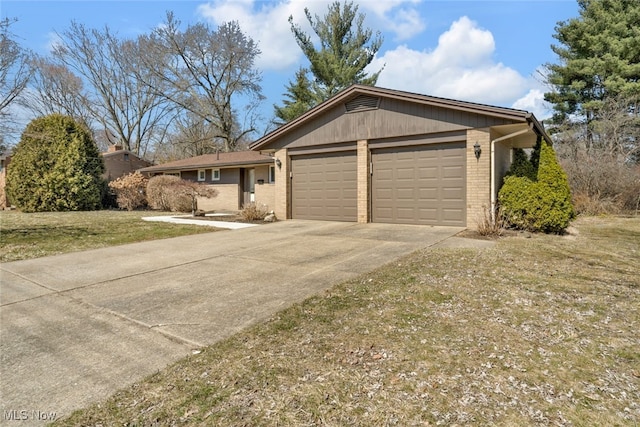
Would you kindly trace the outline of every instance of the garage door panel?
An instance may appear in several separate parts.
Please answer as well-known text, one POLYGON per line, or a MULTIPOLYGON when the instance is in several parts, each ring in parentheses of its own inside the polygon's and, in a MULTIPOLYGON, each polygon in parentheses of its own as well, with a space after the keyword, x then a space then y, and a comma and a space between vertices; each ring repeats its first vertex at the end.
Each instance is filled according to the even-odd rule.
POLYGON ((372 151, 373 172, 372 181, 372 220, 378 222, 441 225, 455 225, 464 226, 466 222, 466 142, 431 145, 387 148, 372 151))
POLYGON ((457 201, 464 197, 464 189, 458 188, 444 188, 442 191, 442 200, 444 201, 448 200, 457 201))
POLYGON ((405 168, 401 169, 398 169, 397 172, 396 179, 399 180, 413 181, 415 178, 414 174, 415 172, 413 168, 405 168))
POLYGON ((357 221, 357 204, 356 196, 357 192, 356 157, 354 152, 330 153, 292 157, 292 217, 298 219, 334 220, 339 221, 357 221))
POLYGON ((463 177, 464 173, 462 166, 443 166, 441 170, 442 170, 442 177, 446 179, 447 178, 453 178, 457 180, 462 174, 463 177))
POLYGON ((419 167, 418 170, 418 177, 421 179, 437 179, 438 177, 438 170, 437 166, 432 166, 430 167, 419 167))

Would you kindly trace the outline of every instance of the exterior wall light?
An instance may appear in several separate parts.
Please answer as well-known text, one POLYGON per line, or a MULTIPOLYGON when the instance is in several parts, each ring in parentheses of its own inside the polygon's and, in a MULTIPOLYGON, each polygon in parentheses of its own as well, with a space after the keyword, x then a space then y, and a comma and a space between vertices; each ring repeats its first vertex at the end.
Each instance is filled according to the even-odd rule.
POLYGON ((278 168, 282 168, 281 167, 282 164, 280 159, 278 158, 276 158, 275 162, 278 168))
POLYGON ((474 147, 474 153, 477 160, 479 160, 481 153, 481 147, 479 143, 477 142, 476 142, 473 147, 474 147))

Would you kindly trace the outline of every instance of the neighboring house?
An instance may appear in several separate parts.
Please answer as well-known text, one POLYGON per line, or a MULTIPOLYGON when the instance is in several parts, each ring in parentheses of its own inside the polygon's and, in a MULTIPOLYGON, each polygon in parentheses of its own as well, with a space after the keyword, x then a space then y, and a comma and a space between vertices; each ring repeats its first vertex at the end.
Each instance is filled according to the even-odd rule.
POLYGON ((253 202, 272 210, 274 205, 275 171, 274 159, 267 155, 263 155, 254 151, 238 151, 203 155, 140 169, 140 172, 150 177, 158 175, 175 175, 184 179, 207 184, 215 188, 218 193, 216 197, 206 199, 202 198, 198 200, 198 208, 207 211, 217 210, 236 211, 242 208, 246 204, 253 202))
POLYGON ((446 99, 355 84, 312 109, 297 119, 273 131, 252 144, 250 149, 274 156, 277 166, 275 172, 275 213, 280 218, 437 225, 472 227, 495 205, 498 189, 511 163, 513 147, 532 148, 540 137, 549 138, 543 127, 532 114, 525 111, 446 99))
POLYGON ((110 145, 107 152, 102 154, 105 166, 105 172, 102 177, 108 181, 112 181, 120 177, 131 173, 139 169, 150 166, 154 163, 144 160, 128 150, 124 150, 122 146, 117 144, 110 145))
POLYGON ((6 209, 11 206, 6 193, 6 185, 7 167, 10 162, 12 156, 4 154, 0 156, 0 209, 6 209))

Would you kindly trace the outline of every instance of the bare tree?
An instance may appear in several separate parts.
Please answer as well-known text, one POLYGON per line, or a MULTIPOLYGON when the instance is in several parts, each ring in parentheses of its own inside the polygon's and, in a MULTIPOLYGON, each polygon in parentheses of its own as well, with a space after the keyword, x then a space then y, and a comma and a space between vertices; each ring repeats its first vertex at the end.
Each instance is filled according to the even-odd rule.
POLYGON ((556 126, 554 138, 558 156, 569 178, 575 206, 577 212, 591 215, 605 213, 637 212, 640 207, 640 170, 637 166, 640 162, 640 113, 637 108, 638 97, 619 96, 605 99, 595 111, 598 117, 587 124, 568 121, 562 126, 556 126))
POLYGON ((175 133, 172 138, 174 145, 179 148, 184 157, 190 157, 213 153, 223 148, 223 144, 216 137, 216 129, 208 122, 202 119, 190 111, 186 111, 175 123, 174 130, 175 133))
POLYGON ((640 96, 619 96, 605 99, 597 110, 596 118, 590 124, 594 139, 592 148, 606 152, 611 155, 618 155, 623 162, 640 163, 640 96))
MULTIPOLYGON (((254 68, 254 59, 261 53, 253 40, 242 32, 237 22, 224 23, 215 30, 202 23, 190 25, 182 32, 179 27, 181 23, 169 12, 165 23, 144 39, 146 58, 145 69, 155 73, 154 77, 162 80, 170 89, 161 93, 178 106, 191 112, 212 126, 215 131, 214 138, 222 140, 225 151, 233 151, 241 139, 255 130, 255 107, 263 98, 261 91, 261 73, 254 68), (245 106, 241 112, 236 109, 236 103, 243 102, 245 106), (241 119, 237 119, 240 114, 245 116, 241 119)), ((150 87, 154 87, 154 82, 147 80, 150 76, 141 76, 150 87)))
MULTIPOLYGON (((33 74, 33 69, 28 59, 28 52, 24 49, 15 41, 14 36, 10 31, 10 26, 17 21, 14 19, 5 18, 0 21, 0 135, 4 135, 13 131, 12 127, 13 121, 9 109, 10 105, 14 103, 27 86, 33 74)), ((4 138, 0 138, 0 151, 4 151, 4 138)))
POLYGON ((80 23, 72 22, 71 27, 60 36, 62 43, 56 46, 53 53, 57 60, 83 77, 90 86, 93 94, 87 105, 94 120, 116 135, 125 148, 143 157, 153 145, 165 137, 175 112, 173 104, 160 94, 163 90, 161 81, 154 78, 155 74, 147 72, 139 61, 142 55, 137 41, 129 40, 120 40, 107 26, 102 30, 88 29, 80 23), (145 84, 137 77, 141 75, 145 75, 145 84))
POLYGON ((82 79, 74 74, 63 64, 57 64, 50 58, 36 56, 31 62, 35 70, 29 93, 25 97, 24 106, 39 116, 43 116, 51 114, 61 114, 69 116, 91 128, 91 117, 89 96, 85 91, 82 79))

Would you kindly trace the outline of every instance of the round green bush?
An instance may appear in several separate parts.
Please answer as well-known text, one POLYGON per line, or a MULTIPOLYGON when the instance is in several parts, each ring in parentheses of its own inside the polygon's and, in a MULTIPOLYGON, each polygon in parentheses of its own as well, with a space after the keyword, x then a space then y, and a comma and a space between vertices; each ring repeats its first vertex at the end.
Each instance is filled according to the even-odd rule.
POLYGON ((24 212, 63 211, 94 210, 101 208, 103 195, 106 189, 106 184, 103 179, 104 163, 99 151, 88 129, 76 122, 70 117, 57 114, 53 114, 33 120, 26 127, 14 152, 10 166, 7 171, 7 191, 13 204, 24 212))

